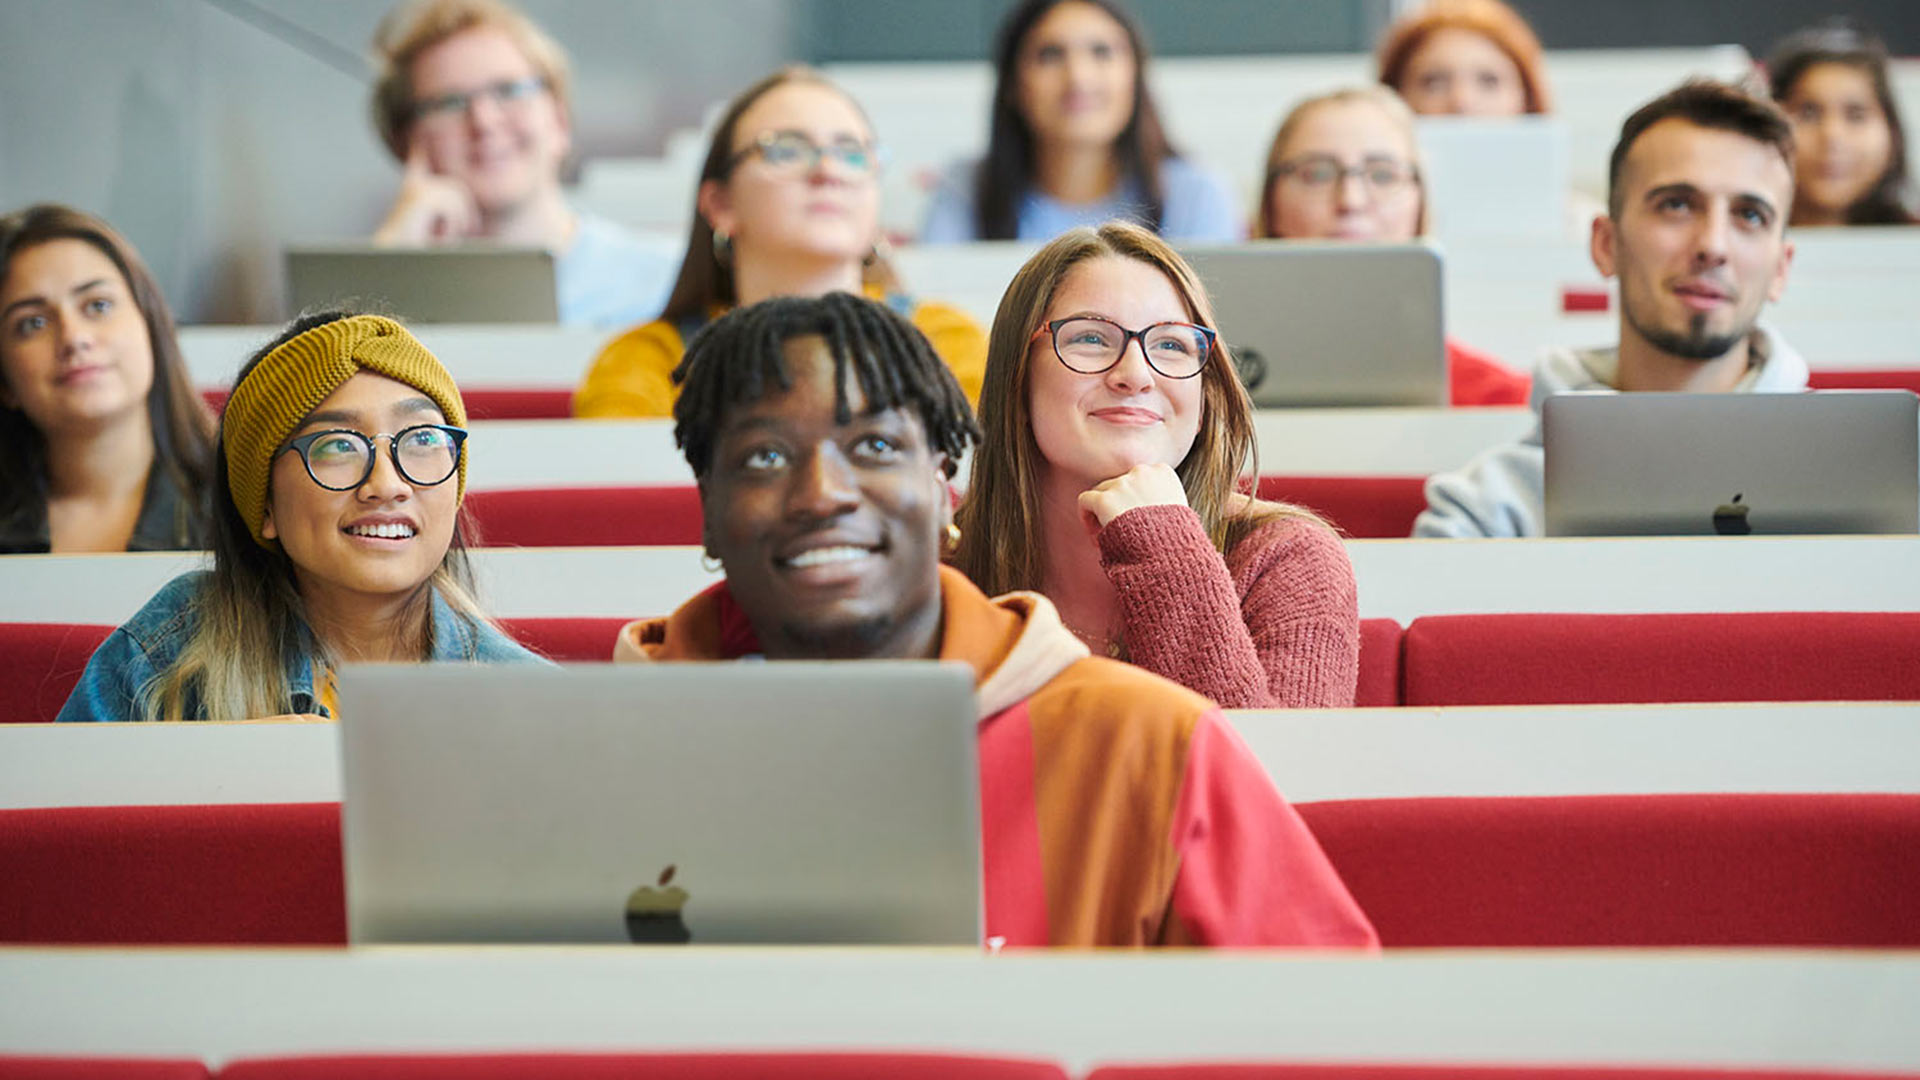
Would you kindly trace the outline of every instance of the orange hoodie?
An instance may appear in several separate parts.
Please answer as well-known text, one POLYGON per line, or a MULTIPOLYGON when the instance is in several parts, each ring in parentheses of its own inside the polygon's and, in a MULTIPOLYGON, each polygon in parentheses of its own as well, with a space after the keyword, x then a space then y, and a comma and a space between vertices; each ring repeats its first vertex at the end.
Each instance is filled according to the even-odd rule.
MULTIPOLYGON (((960 573, 941 567, 943 614, 940 659, 967 662, 977 673, 986 935, 1010 945, 1133 946, 1154 945, 1379 947, 1375 933, 1304 825, 1212 703, 1177 685, 1131 665, 1092 656, 1061 622, 1050 601, 1033 592, 988 599, 960 573)), ((721 660, 758 651, 750 626, 722 581, 665 618, 634 622, 622 629, 614 660, 721 660)))

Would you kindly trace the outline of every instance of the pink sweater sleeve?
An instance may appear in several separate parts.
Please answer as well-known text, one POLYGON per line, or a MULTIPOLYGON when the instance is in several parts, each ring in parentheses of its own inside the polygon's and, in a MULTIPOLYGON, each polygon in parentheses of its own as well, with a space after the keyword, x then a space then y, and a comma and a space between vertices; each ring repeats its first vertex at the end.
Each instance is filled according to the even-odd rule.
POLYGON ((1216 711, 1202 717, 1191 738, 1182 787, 1175 809, 1171 839, 1179 861, 1165 943, 1231 947, 1302 946, 1379 949, 1377 934, 1297 812, 1284 800, 1252 752, 1216 711))
POLYGON ((1197 514, 1186 506, 1146 506, 1113 518, 1098 536, 1103 566, 1119 597, 1125 621, 1125 638, 1129 661, 1205 695, 1224 708, 1353 706, 1358 674, 1359 627, 1356 585, 1344 547, 1333 531, 1307 520, 1279 517, 1257 528, 1223 558, 1208 541, 1197 514))

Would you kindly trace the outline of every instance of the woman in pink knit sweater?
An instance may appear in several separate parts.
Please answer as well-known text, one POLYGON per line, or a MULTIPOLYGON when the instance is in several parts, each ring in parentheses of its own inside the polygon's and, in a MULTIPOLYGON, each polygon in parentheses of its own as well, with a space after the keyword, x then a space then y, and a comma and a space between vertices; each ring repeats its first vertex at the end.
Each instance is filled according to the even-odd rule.
POLYGON ((1344 707, 1354 703, 1359 637, 1356 591, 1350 563, 1335 531, 1304 508, 1251 499, 1238 478, 1255 457, 1250 402, 1215 331, 1211 306, 1193 270, 1157 236, 1129 224, 1113 223, 1064 232, 1027 262, 1004 295, 992 329, 979 417, 985 436, 974 457, 968 492, 955 517, 962 534, 951 560, 991 596, 1020 588, 1041 591, 1053 601, 1069 628, 1096 653, 1120 657, 1208 696, 1224 707, 1344 707))

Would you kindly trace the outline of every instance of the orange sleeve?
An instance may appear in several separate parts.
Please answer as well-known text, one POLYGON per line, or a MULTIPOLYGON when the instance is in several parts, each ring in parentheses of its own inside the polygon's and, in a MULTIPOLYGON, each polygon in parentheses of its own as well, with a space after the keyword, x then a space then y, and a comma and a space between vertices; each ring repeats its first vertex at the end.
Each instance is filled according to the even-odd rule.
POLYGON ((572 412, 576 418, 650 418, 671 416, 677 393, 670 376, 682 357, 685 346, 676 327, 668 321, 659 320, 631 329, 602 347, 573 397, 572 412))

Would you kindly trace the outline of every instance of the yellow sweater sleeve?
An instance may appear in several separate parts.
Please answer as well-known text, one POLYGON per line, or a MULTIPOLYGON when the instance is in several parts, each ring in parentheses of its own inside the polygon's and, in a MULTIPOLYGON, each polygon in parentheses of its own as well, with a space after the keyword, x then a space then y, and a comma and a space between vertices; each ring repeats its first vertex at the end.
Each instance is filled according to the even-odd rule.
POLYGON ((910 320, 929 340, 935 351, 950 369, 972 405, 977 409, 986 366, 987 344, 985 333, 967 314, 950 305, 930 302, 917 304, 910 320))
POLYGON ((573 398, 572 411, 576 418, 646 418, 671 416, 676 394, 670 375, 683 356, 684 344, 676 327, 670 321, 658 320, 630 330, 603 346, 573 398))

